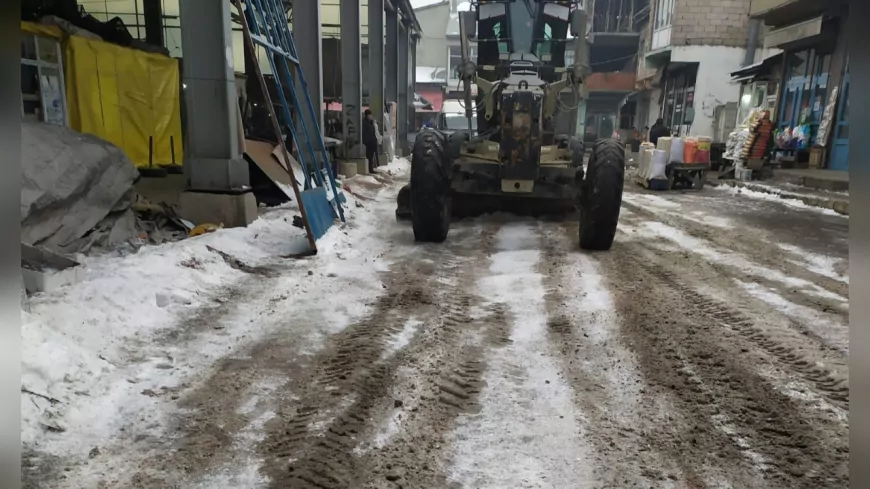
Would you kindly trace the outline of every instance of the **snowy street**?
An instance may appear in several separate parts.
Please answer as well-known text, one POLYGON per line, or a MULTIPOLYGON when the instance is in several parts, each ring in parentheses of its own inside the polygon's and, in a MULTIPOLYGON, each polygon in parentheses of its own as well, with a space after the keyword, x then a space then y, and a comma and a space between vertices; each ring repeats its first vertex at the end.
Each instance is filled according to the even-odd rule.
POLYGON ((23 330, 22 425, 24 487, 31 488, 590 488, 840 488, 848 486, 848 239, 849 217, 796 202, 726 187, 683 192, 650 192, 627 182, 616 242, 609 253, 581 253, 576 219, 554 222, 499 215, 453 222, 445 244, 415 244, 410 223, 395 222, 396 194, 408 178, 408 163, 402 159, 374 175, 349 178, 348 225, 334 228, 318 243, 320 254, 304 259, 285 258, 305 242, 300 230, 292 227, 293 207, 269 209, 251 227, 225 230, 124 255, 87 258, 87 279, 73 286, 33 297, 23 330))

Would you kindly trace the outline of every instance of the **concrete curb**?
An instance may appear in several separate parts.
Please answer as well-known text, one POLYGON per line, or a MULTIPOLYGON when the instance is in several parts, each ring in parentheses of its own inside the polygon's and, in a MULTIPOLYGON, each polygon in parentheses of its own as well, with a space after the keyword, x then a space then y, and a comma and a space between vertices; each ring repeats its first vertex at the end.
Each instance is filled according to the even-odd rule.
POLYGON ((772 195, 785 199, 798 200, 810 206, 834 210, 836 212, 843 215, 849 215, 849 200, 833 199, 785 191, 767 186, 732 180, 726 180, 721 183, 736 188, 745 188, 749 190, 766 193, 772 195))

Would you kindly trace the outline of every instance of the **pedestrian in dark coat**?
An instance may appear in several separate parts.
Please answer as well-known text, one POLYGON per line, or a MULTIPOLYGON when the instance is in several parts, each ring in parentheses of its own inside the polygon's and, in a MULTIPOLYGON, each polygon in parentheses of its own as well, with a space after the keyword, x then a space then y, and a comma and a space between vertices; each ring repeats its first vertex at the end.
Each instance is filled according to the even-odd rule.
POLYGON ((662 118, 658 118, 655 123, 650 130, 649 140, 653 145, 657 145, 657 142, 660 137, 669 137, 670 133, 669 129, 664 125, 662 118))

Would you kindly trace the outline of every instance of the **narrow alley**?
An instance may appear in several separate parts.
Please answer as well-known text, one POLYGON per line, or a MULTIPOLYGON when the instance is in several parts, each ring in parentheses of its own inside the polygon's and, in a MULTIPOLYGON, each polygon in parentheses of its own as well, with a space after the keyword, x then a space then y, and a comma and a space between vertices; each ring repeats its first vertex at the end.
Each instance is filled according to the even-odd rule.
MULTIPOLYGON (((396 193, 407 178, 407 160, 373 174, 347 180, 356 205, 346 227, 331 230, 318 256, 297 261, 244 250, 255 242, 239 233, 256 233, 273 247, 287 246, 285 217, 267 218, 259 228, 223 231, 199 238, 246 261, 223 280, 203 287, 200 298, 149 309, 174 316, 174 325, 116 336, 93 377, 67 378, 63 411, 52 406, 61 429, 25 433, 25 487, 60 488, 370 487, 374 488, 505 487, 841 488, 848 485, 848 218, 826 210, 746 197, 718 187, 661 196, 627 182, 616 242, 610 252, 591 254, 577 250, 577 222, 541 222, 499 215, 454 223, 447 243, 416 245, 409 225, 394 220, 396 193)), ((82 309, 99 303, 97 285, 86 281, 57 296, 36 299, 32 317, 44 321, 60 314, 66 300, 82 298, 82 309)), ((180 259, 175 271, 151 270, 152 280, 195 273, 213 258, 180 259)), ((115 316, 117 303, 83 316, 86 330, 115 316)), ((171 245, 181 258, 198 246, 196 239, 171 245)), ((44 375, 25 365, 25 380, 44 375)), ((135 273, 128 259, 117 273, 135 273)))

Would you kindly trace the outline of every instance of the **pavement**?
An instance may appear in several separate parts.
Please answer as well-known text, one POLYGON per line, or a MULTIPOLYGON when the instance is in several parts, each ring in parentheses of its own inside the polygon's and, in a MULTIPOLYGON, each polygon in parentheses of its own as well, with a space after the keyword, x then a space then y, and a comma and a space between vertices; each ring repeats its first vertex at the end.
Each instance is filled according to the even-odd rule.
POLYGON ((848 192, 849 188, 849 171, 837 171, 825 169, 777 169, 774 173, 774 180, 812 189, 832 191, 835 192, 848 192))
POLYGON ((849 191, 832 191, 814 188, 781 180, 767 181, 748 181, 726 180, 721 182, 715 181, 714 185, 722 184, 736 188, 745 189, 751 192, 761 193, 778 198, 800 202, 806 205, 820 208, 829 209, 843 215, 849 215, 849 191))
MULTIPOLYGON (((408 172, 379 173, 346 181, 356 202, 348 226, 334 231, 340 243, 303 262, 267 257, 201 294, 206 303, 178 314, 163 341, 119 340, 128 354, 113 358, 120 387, 107 386, 100 417, 83 424, 68 414, 64 432, 45 431, 25 444, 24 485, 35 488, 209 488, 213 487, 276 488, 513 488, 839 488, 849 486, 848 217, 823 209, 713 187, 700 191, 650 192, 627 180, 616 240, 610 252, 584 253, 577 248, 577 220, 537 221, 503 214, 453 222, 445 244, 415 244, 410 224, 394 222, 395 198, 408 172), (168 370, 140 368, 163 348, 168 370), (142 402, 132 405, 116 392, 128 382, 138 382, 129 390, 142 402)), ((79 306, 47 299, 35 304, 37 314, 79 306)), ((96 402, 96 391, 69 404, 96 402)))

